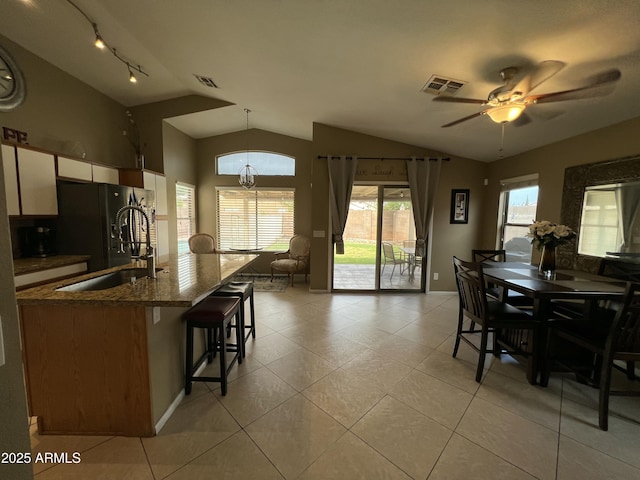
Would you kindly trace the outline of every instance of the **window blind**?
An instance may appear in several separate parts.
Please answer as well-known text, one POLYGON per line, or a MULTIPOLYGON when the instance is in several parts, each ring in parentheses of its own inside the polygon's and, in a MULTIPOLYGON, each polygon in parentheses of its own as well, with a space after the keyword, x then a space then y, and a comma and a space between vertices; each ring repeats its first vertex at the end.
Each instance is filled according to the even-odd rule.
POLYGON ((265 188, 252 190, 217 187, 217 233, 218 248, 225 250, 234 249, 286 250, 290 238, 294 235, 295 189, 271 189, 265 188))
POLYGON ((512 190, 520 189, 528 187, 537 186, 539 177, 537 173, 535 174, 525 175, 523 176, 500 180, 501 191, 504 192, 512 190))
POLYGON ((195 197, 195 187, 191 185, 178 182, 176 184, 176 205, 177 229, 178 253, 185 253, 189 251, 188 238, 196 232, 195 197))

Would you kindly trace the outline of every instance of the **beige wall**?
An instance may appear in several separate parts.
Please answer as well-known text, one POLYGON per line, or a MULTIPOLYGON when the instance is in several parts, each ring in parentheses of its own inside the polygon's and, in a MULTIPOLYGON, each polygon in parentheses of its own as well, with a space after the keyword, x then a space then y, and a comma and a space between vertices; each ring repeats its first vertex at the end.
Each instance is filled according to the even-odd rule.
MULTIPOLYGON (((296 177, 279 177, 259 176, 257 182, 259 187, 275 187, 296 188, 295 233, 311 236, 311 185, 312 175, 311 142, 287 136, 256 129, 252 129, 200 140, 197 141, 197 149, 198 167, 197 171, 198 185, 197 199, 198 203, 198 231, 216 236, 216 186, 239 186, 237 176, 219 176, 215 174, 215 160, 218 155, 247 150, 247 149, 280 153, 296 157, 296 177)), ((273 254, 264 253, 254 267, 258 272, 269 273, 269 263, 274 259, 273 254)))
POLYGON ((168 202, 169 230, 169 247, 170 253, 177 253, 177 230, 176 207, 176 182, 181 182, 197 186, 197 172, 196 141, 163 121, 163 131, 164 171, 166 179, 166 189, 168 202))
POLYGON ((121 167, 135 167, 135 154, 122 132, 127 126, 126 109, 118 103, 5 38, 0 35, 0 42, 11 54, 21 68, 25 77, 27 89, 26 99, 20 107, 12 111, 0 114, 0 122, 2 126, 28 132, 28 143, 33 146, 75 157, 81 157, 84 152, 88 161, 121 167))
POLYGON ((164 174, 164 145, 163 136, 165 129, 163 120, 191 113, 214 109, 230 105, 228 102, 198 95, 189 95, 171 99, 132 107, 130 110, 139 128, 141 152, 145 157, 145 168, 164 174))
MULTIPOLYGON (((640 118, 634 119, 578 136, 489 164, 486 212, 483 223, 485 227, 479 232, 483 248, 494 248, 495 244, 500 180, 535 173, 539 173, 539 197, 537 219, 559 222, 565 169, 568 167, 636 155, 640 153, 640 118)), ((534 249, 533 264, 539 260, 534 249)), ((578 228, 577 224, 569 226, 573 228, 578 228)))
MULTIPOLYGON (((451 259, 453 255, 468 257, 477 242, 484 202, 485 191, 482 180, 486 177, 486 164, 472 160, 452 156, 450 162, 443 162, 438 192, 436 198, 431 246, 431 267, 428 273, 430 280, 429 291, 452 291, 456 289, 453 279, 451 259), (449 220, 451 189, 470 188, 470 223, 451 225, 449 220), (436 271, 439 275, 439 280, 433 280, 433 275, 436 271)), ((314 124, 313 156, 314 160, 312 230, 321 230, 325 232, 325 238, 312 238, 311 287, 318 290, 328 290, 330 286, 330 269, 332 250, 330 231, 328 171, 326 160, 316 157, 330 155, 356 155, 362 157, 450 157, 447 154, 320 124, 314 124)), ((381 181, 398 181, 397 175, 381 181)))

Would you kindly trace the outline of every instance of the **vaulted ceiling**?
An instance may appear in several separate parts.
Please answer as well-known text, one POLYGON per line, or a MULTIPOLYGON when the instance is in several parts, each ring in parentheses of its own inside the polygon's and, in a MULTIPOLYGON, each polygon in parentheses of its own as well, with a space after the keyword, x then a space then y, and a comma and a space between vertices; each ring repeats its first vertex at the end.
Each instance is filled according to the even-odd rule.
POLYGON ((90 23, 68 0, 1 0, 0 5, 0 33, 127 107, 194 93, 232 102, 231 106, 170 119, 170 124, 196 139, 246 128, 245 108, 251 109, 250 127, 311 140, 313 122, 317 122, 482 161, 491 161, 640 116, 638 93, 640 82, 640 2, 636 0, 449 0, 440 2, 425 0, 189 0, 73 0, 97 26, 103 38, 126 60, 141 67, 149 76, 138 74, 138 84, 129 84, 127 67, 112 55, 93 46, 94 33, 90 23), (500 153, 502 127, 483 115, 446 129, 443 125, 486 109, 478 104, 432 102, 434 96, 421 91, 433 74, 465 83, 455 96, 482 99, 502 84, 500 70, 513 65, 523 72, 546 60, 562 61, 566 66, 531 92, 538 94, 581 87, 594 75, 617 68, 622 75, 608 95, 527 106, 525 126, 505 125, 504 152, 500 153), (204 87, 193 74, 212 78, 218 88, 204 87))

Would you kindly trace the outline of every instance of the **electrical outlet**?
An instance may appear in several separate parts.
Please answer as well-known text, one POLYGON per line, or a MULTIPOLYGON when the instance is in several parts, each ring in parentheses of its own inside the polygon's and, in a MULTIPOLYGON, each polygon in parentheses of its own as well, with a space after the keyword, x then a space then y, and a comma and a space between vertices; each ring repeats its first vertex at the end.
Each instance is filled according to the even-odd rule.
POLYGON ((5 363, 4 340, 3 337, 2 325, 2 321, 0 316, 0 367, 4 365, 5 363))
POLYGON ((438 280, 439 278, 439 273, 435 272, 434 274, 433 272, 433 280, 438 280))

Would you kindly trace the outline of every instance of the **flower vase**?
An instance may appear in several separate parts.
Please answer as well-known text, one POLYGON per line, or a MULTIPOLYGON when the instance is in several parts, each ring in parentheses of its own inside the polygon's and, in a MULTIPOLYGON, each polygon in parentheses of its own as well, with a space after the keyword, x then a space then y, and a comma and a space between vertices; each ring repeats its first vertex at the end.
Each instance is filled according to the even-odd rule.
POLYGON ((143 154, 136 154, 136 168, 142 170, 144 170, 145 166, 145 159, 143 154))
POLYGON ((556 247, 554 246, 545 245, 543 248, 539 265, 539 273, 544 275, 545 277, 550 278, 555 274, 556 266, 556 247))

